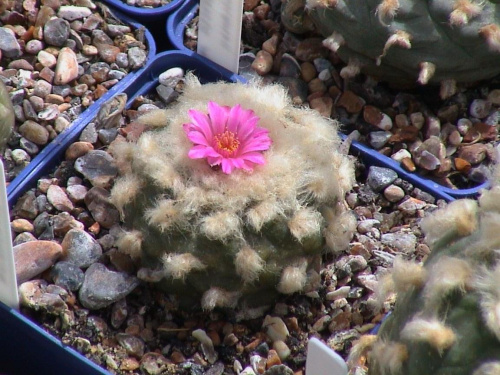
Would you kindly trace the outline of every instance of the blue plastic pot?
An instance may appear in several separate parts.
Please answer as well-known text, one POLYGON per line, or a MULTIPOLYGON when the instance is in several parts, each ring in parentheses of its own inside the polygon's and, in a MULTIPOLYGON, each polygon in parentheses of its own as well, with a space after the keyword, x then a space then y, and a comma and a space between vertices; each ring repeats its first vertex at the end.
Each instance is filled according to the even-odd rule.
MULTIPOLYGON (((9 198, 9 202, 16 201, 27 188, 47 170, 46 165, 52 163, 50 167, 54 167, 53 159, 53 155, 58 153, 63 145, 73 142, 89 121, 95 117, 101 105, 118 93, 123 92, 126 87, 139 75, 146 69, 156 54, 156 45, 153 37, 149 31, 145 28, 145 36, 148 48, 148 61, 144 67, 135 71, 129 73, 100 98, 87 108, 78 118, 74 120, 70 127, 61 133, 52 141, 35 157, 7 187, 7 193, 9 198)), ((129 17, 118 12, 116 14, 120 19, 137 28, 143 27, 143 25, 133 20, 129 17)))
MULTIPOLYGON (((353 142, 351 149, 352 152, 357 153, 368 165, 375 165, 392 169, 398 173, 399 177, 404 179, 437 198, 449 201, 461 198, 477 196, 482 189, 488 188, 489 184, 484 183, 472 188, 466 189, 454 189, 446 187, 418 174, 409 172, 402 168, 401 165, 390 158, 365 145, 358 142, 353 142)), ((182 51, 190 51, 184 44, 184 32, 187 25, 197 14, 199 7, 199 0, 187 0, 168 18, 166 30, 169 39, 173 47, 182 51)), ((344 139, 346 135, 341 135, 344 139)))
POLYGON ((199 0, 185 0, 181 6, 175 11, 172 14, 167 20, 166 29, 167 35, 173 47, 178 50, 185 51, 190 51, 184 44, 184 31, 188 23, 194 18, 198 11, 199 7, 199 0))
MULTIPOLYGON (((47 333, 20 313, 0 303, 0 374, 8 375, 27 375, 31 374, 44 375, 64 374, 81 375, 110 375, 110 373, 95 364, 74 350, 64 345, 57 339, 47 333)), ((194 54, 175 51, 169 51, 160 54, 148 63, 147 67, 134 74, 125 84, 115 86, 103 100, 109 99, 113 95, 124 92, 128 95, 128 107, 136 96, 148 93, 158 85, 158 76, 167 69, 174 67, 181 67, 187 71, 192 71, 204 82, 223 80, 230 81, 242 81, 240 77, 194 54)), ((97 108, 91 111, 87 110, 75 123, 72 127, 48 147, 44 149, 44 153, 37 164, 24 173, 22 183, 17 183, 15 188, 11 186, 8 194, 9 206, 13 205, 20 195, 36 185, 38 178, 51 173, 61 161, 67 148, 77 139, 85 127, 94 117, 97 113, 97 108)))
POLYGON ((153 8, 147 8, 128 5, 125 1, 117 0, 102 0, 106 3, 119 10, 125 14, 144 23, 147 23, 157 21, 161 21, 165 22, 169 15, 182 4, 185 0, 173 0, 169 3, 165 5, 159 7, 153 8))

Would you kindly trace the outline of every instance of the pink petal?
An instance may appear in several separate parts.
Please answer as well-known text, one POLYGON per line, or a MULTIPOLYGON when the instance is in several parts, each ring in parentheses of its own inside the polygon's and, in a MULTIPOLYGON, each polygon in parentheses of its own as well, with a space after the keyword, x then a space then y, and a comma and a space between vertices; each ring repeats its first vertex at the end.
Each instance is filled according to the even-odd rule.
POLYGON ((252 114, 254 116, 243 119, 242 118, 241 123, 238 132, 238 138, 239 138, 241 142, 245 142, 255 131, 255 126, 261 118, 252 114))
POLYGON ((222 171, 226 174, 230 174, 234 168, 233 163, 232 165, 231 159, 227 159, 223 158, 221 161, 221 163, 222 171))
POLYGON ((219 165, 221 163, 222 157, 221 155, 216 156, 218 157, 213 157, 209 156, 207 157, 207 161, 211 167, 212 166, 219 165))
POLYGON ((188 139, 196 145, 203 145, 209 147, 212 145, 209 142, 201 132, 197 131, 189 131, 187 134, 188 139))
POLYGON ((188 153, 188 157, 192 159, 197 159, 211 157, 216 157, 220 155, 211 147, 207 147, 202 145, 196 145, 190 149, 188 153))
POLYGON ((247 142, 238 150, 238 155, 242 155, 250 152, 257 151, 265 151, 269 149, 271 145, 271 141, 268 137, 268 139, 258 139, 247 142))
POLYGON ((234 133, 238 133, 238 131, 240 124, 241 112, 244 110, 242 110, 240 105, 238 103, 238 105, 231 107, 231 108, 228 115, 227 122, 226 126, 229 131, 234 133))
POLYGON ((258 152, 251 152, 240 156, 239 158, 245 160, 246 162, 248 161, 253 163, 262 165, 266 163, 266 159, 264 157, 262 153, 258 152))
POLYGON ((206 139, 212 139, 213 137, 212 127, 211 122, 208 116, 200 111, 190 109, 188 112, 189 115, 193 121, 193 126, 204 134, 206 139))
POLYGON ((227 121, 228 113, 229 112, 227 107, 219 106, 216 102, 208 101, 208 108, 209 116, 211 121, 212 129, 214 135, 219 134, 224 132, 226 125, 227 121))

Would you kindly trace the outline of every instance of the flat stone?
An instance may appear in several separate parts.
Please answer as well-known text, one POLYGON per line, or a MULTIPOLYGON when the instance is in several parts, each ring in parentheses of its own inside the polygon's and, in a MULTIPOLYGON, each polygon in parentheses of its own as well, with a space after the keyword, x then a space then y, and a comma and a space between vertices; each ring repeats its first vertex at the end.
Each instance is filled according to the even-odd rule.
POLYGON ((395 232, 397 233, 386 233, 381 235, 381 242, 385 245, 391 247, 400 251, 407 254, 412 254, 414 253, 417 242, 416 236, 412 233, 395 232))
POLYGON ((68 197, 66 193, 60 186, 56 185, 50 185, 47 191, 47 199, 54 207, 60 211, 69 212, 73 210, 74 206, 70 199, 68 197))
POLYGON ((93 237, 83 230, 71 229, 66 234, 61 244, 63 251, 63 260, 68 261, 81 268, 86 268, 98 261, 102 254, 102 249, 98 242, 93 237))
POLYGON ((22 283, 38 275, 46 270, 53 265, 58 258, 62 255, 62 247, 58 243, 50 241, 29 241, 13 247, 17 280, 18 284, 22 283))
POLYGON ((24 137, 37 145, 44 145, 48 143, 49 137, 49 133, 47 129, 43 126, 32 120, 26 120, 19 128, 19 133, 24 137))
POLYGON ((92 10, 87 7, 79 6, 66 5, 64 5, 59 8, 58 12, 58 16, 64 19, 69 21, 73 21, 78 19, 82 19, 88 17, 92 14, 92 10))
POLYGON ((95 263, 86 270, 84 281, 79 291, 79 297, 80 301, 84 307, 92 310, 104 308, 125 297, 139 285, 139 281, 136 277, 121 273, 108 270, 103 264, 95 263))
POLYGON ((0 49, 3 56, 13 58, 20 56, 22 54, 20 45, 17 40, 13 31, 8 28, 4 27, 0 27, 0 49))
POLYGON ((461 147, 459 152, 457 156, 472 165, 476 165, 482 162, 486 157, 488 147, 484 144, 480 143, 476 143, 471 145, 465 145, 461 147))
POLYGON ((84 278, 84 272, 77 266, 71 262, 65 261, 58 261, 53 267, 50 274, 54 283, 70 291, 77 291, 81 286, 83 282, 84 278))
POLYGON ((100 150, 91 150, 83 156, 78 158, 75 162, 75 169, 88 179, 94 187, 98 187, 105 188, 110 186, 111 182, 117 175, 118 171, 113 158, 106 151, 100 150))

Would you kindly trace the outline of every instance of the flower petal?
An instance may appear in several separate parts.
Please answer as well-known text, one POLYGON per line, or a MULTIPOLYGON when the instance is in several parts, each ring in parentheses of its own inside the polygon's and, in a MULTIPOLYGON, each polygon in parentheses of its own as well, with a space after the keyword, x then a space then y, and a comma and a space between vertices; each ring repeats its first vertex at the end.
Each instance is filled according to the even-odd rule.
POLYGON ((210 101, 208 103, 208 111, 212 126, 213 136, 224 132, 226 126, 229 109, 228 107, 219 106, 217 103, 210 101))
MULTIPOLYGON (((213 137, 212 127, 210 119, 207 115, 199 111, 192 109, 188 111, 188 114, 191 118, 193 122, 193 126, 198 130, 203 133, 207 140, 211 140, 213 137)), ((194 128, 190 130, 195 130, 194 128)))
POLYGON ((240 105, 238 104, 235 106, 231 107, 229 112, 228 114, 226 126, 227 130, 236 134, 238 134, 238 130, 240 126, 240 122, 241 114, 242 110, 240 105))
POLYGON ((234 168, 233 164, 230 159, 223 158, 221 161, 221 163, 222 171, 226 174, 231 174, 234 168))
POLYGON ((211 147, 211 145, 207 139, 205 137, 200 131, 190 131, 187 135, 188 139, 196 145, 203 145, 209 147, 211 147))
POLYGON ((255 131, 256 127, 255 125, 259 122, 260 118, 252 114, 252 115, 253 116, 242 119, 241 122, 240 126, 238 130, 238 137, 241 142, 245 142, 246 140, 252 136, 255 131))
POLYGON ((266 163, 266 159, 264 157, 262 153, 258 152, 250 152, 240 156, 239 158, 253 163, 262 165, 266 163))
POLYGON ((203 145, 196 145, 190 149, 188 153, 188 157, 192 159, 197 159, 210 157, 214 157, 221 156, 211 147, 207 147, 203 145))

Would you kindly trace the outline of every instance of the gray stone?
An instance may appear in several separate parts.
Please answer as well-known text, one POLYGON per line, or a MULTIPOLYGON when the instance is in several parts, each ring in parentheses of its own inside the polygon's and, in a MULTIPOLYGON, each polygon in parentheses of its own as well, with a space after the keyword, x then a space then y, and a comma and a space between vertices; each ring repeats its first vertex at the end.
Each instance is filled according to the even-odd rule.
POLYGON ((382 244, 390 247, 407 254, 412 254, 414 253, 417 240, 416 236, 412 233, 395 232, 397 233, 388 233, 382 234, 381 239, 382 244))
POLYGON ((98 187, 105 188, 110 186, 111 182, 116 176, 118 172, 114 160, 110 154, 102 150, 91 150, 85 155, 77 159, 74 165, 76 170, 88 179, 93 186, 98 187))
POLYGON ((89 234, 83 230, 71 229, 66 234, 61 244, 64 253, 63 260, 71 262, 78 267, 85 268, 98 261, 102 254, 102 249, 98 242, 89 234))
POLYGON ((85 203, 95 221, 105 228, 110 228, 114 225, 118 223, 120 219, 119 213, 115 206, 109 202, 110 193, 106 190, 98 187, 94 187, 90 189, 85 197, 85 203))
POLYGON ((373 131, 375 132, 370 132, 368 136, 368 141, 371 146, 375 149, 378 150, 385 146, 387 142, 392 135, 392 133, 388 131, 373 131))
POLYGON ((145 64, 147 59, 147 55, 145 50, 143 50, 138 47, 133 47, 128 50, 128 56, 129 64, 131 69, 135 69, 143 67, 145 64))
POLYGON ((100 309, 106 307, 123 298, 135 289, 139 283, 138 278, 122 273, 114 272, 107 269, 103 264, 95 263, 89 267, 85 273, 85 279, 79 291, 79 297, 80 301, 85 308, 92 309, 100 309))
POLYGON ((369 167, 369 171, 367 179, 367 183, 375 192, 379 192, 394 182, 398 177, 397 173, 391 169, 380 167, 374 166, 369 167))
POLYGON ((49 45, 60 47, 64 47, 65 43, 69 37, 70 31, 70 27, 69 23, 65 20, 61 18, 51 18, 44 26, 44 31, 43 33, 44 37, 44 41, 49 45))
POLYGON ((70 291, 77 291, 81 286, 83 282, 84 278, 84 272, 77 266, 71 262, 65 261, 60 261, 55 264, 51 270, 51 276, 54 283, 70 291))
POLYGON ((2 52, 3 56, 8 57, 17 57, 22 54, 20 46, 12 30, 5 27, 0 27, 0 49, 2 52))

